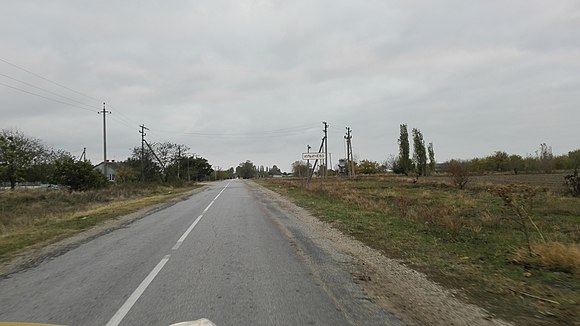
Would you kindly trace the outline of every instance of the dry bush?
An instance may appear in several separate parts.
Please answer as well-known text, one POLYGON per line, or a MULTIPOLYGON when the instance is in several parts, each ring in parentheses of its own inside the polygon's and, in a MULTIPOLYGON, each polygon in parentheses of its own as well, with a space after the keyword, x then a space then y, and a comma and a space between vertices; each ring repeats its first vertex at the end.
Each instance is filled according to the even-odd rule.
POLYGON ((397 202, 397 206, 401 217, 406 217, 408 216, 409 208, 409 202, 406 198, 401 196, 401 197, 398 198, 397 202))
POLYGON ((510 217, 516 222, 525 236, 529 254, 532 255, 533 252, 531 247, 530 230, 530 226, 535 229, 543 241, 546 242, 544 237, 538 226, 533 220, 531 214, 532 205, 534 200, 538 194, 540 189, 523 184, 496 185, 491 191, 491 192, 501 198, 504 203, 505 207, 513 213, 510 217))
POLYGON ((463 189, 470 180, 467 163, 455 160, 452 160, 449 164, 448 168, 448 172, 450 176, 451 181, 453 184, 461 189, 463 189))
POLYGON ((557 271, 562 271, 575 274, 580 276, 580 244, 576 243, 546 242, 548 243, 535 243, 531 245, 533 255, 529 255, 528 250, 523 248, 518 249, 514 254, 513 259, 514 262, 523 265, 541 267, 557 271))

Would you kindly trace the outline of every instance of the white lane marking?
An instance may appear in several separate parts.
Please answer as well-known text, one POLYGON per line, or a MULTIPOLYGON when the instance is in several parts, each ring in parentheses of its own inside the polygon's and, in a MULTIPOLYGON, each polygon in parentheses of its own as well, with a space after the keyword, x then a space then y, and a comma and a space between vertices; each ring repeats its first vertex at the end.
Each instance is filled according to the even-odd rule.
POLYGON ((199 215, 195 221, 193 223, 184 233, 177 242, 172 249, 173 250, 178 250, 181 245, 186 238, 203 216, 203 214, 201 215, 199 215))
POLYGON ((220 195, 224 192, 226 188, 230 185, 231 181, 230 181, 210 203, 203 211, 201 215, 197 217, 197 218, 184 233, 173 247, 172 250, 178 250, 179 248, 203 216, 210 208, 215 202, 220 195))
MULTIPOLYGON (((169 260, 172 255, 166 255, 155 267, 125 302, 121 307, 109 321, 105 326, 118 326, 133 306, 169 260)), ((203 216, 203 214, 201 214, 184 233, 172 249, 176 251, 203 216)), ((204 213, 212 206, 215 201, 225 190, 231 184, 231 180, 212 201, 204 211, 204 213)))
POLYGON ((105 326, 118 326, 123 319, 127 314, 132 307, 141 296, 150 284, 162 269, 171 257, 170 255, 166 255, 155 267, 149 274, 141 283, 116 313, 109 321, 105 326))

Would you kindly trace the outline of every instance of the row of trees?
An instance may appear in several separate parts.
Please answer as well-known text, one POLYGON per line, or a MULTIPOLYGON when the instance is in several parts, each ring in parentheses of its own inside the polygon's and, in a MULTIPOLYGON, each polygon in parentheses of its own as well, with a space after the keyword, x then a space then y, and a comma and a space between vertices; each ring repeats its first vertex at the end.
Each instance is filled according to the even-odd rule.
MULTIPOLYGON (((72 190, 84 190, 103 187, 108 184, 106 178, 94 168, 90 161, 78 160, 69 153, 59 150, 55 150, 45 145, 38 139, 27 136, 16 130, 1 130, 0 135, 0 182, 7 182, 13 190, 17 183, 26 182, 33 183, 37 182, 55 184, 65 186, 72 190)), ((117 177, 116 181, 122 183, 143 181, 147 182, 162 181, 166 182, 183 181, 199 181, 213 178, 217 179, 234 178, 233 168, 226 171, 215 171, 205 158, 189 154, 188 146, 165 142, 151 144, 144 148, 136 147, 132 149, 131 156, 124 161, 116 163, 117 177)))
POLYGON ((513 172, 515 175, 521 172, 530 173, 551 173, 556 170, 571 170, 580 167, 580 149, 571 151, 567 154, 556 156, 553 155, 551 147, 543 143, 534 154, 529 154, 524 157, 514 154, 511 155, 502 151, 497 151, 490 155, 482 158, 476 158, 468 160, 453 160, 451 161, 462 162, 470 173, 479 174, 494 172, 513 172))
POLYGON ((436 167, 435 155, 433 145, 433 143, 429 143, 426 148, 422 133, 419 129, 415 128, 412 129, 413 144, 413 153, 411 159, 411 150, 409 140, 409 136, 406 124, 400 124, 400 136, 398 140, 399 148, 399 156, 392 159, 389 164, 395 173, 407 175, 414 172, 417 175, 421 175, 425 176, 434 172, 436 167), (430 161, 426 161, 428 157, 430 161))
POLYGON ((135 182, 139 181, 150 182, 160 181, 164 182, 187 181, 203 181, 211 178, 212 173, 216 173, 206 159, 189 153, 190 148, 185 145, 168 142, 161 143, 152 143, 145 147, 134 147, 131 151, 131 156, 125 161, 121 163, 121 167, 117 171, 117 182, 135 182))
POLYGON ((250 160, 248 160, 239 164, 235 171, 235 175, 241 178, 247 179, 254 178, 264 178, 268 177, 279 176, 283 174, 279 168, 275 164, 270 168, 262 166, 258 167, 253 164, 250 160))
POLYGON ((106 185, 106 179, 98 171, 94 170, 91 162, 78 161, 68 153, 45 146, 40 140, 27 136, 16 130, 1 130, 0 135, 0 181, 7 182, 13 190, 18 182, 38 182, 58 184, 67 186, 72 190, 83 190, 102 187, 106 185))

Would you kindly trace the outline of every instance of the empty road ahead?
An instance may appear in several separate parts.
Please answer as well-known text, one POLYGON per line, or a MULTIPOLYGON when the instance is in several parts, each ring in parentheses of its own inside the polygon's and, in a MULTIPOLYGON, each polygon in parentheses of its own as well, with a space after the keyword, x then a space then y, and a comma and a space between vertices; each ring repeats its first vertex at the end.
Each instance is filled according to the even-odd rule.
POLYGON ((303 225, 243 180, 216 182, 186 200, 87 242, 57 257, 46 260, 38 265, 0 279, 0 321, 21 321, 71 325, 163 325, 205 317, 220 325, 341 325, 360 324, 377 325, 400 324, 396 319, 367 300, 350 275, 322 249, 311 240, 303 225))

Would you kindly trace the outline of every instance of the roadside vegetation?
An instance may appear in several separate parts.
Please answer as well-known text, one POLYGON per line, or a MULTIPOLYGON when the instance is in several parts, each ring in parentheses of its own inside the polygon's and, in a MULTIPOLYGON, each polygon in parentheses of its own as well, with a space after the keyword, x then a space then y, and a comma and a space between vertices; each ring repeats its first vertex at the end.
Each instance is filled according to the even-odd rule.
POLYGON ((388 174, 353 178, 341 178, 313 179, 308 183, 300 179, 283 178, 259 179, 261 184, 288 197, 321 219, 392 258, 397 258, 447 287, 457 289, 467 300, 482 306, 501 317, 519 324, 579 324, 580 311, 580 198, 572 196, 565 188, 563 174, 527 175, 490 175, 471 178, 469 183, 457 184, 452 175, 435 176, 419 178, 388 174), (552 187, 541 187, 542 182, 547 182, 552 187), (517 186, 510 180, 517 176, 517 186))
POLYGON ((5 261, 26 250, 40 248, 86 230, 108 220, 117 218, 149 206, 165 202, 201 186, 194 184, 182 184, 178 185, 160 184, 138 184, 112 185, 103 189, 78 192, 71 192, 66 189, 21 189, 0 191, 0 262, 5 261))

